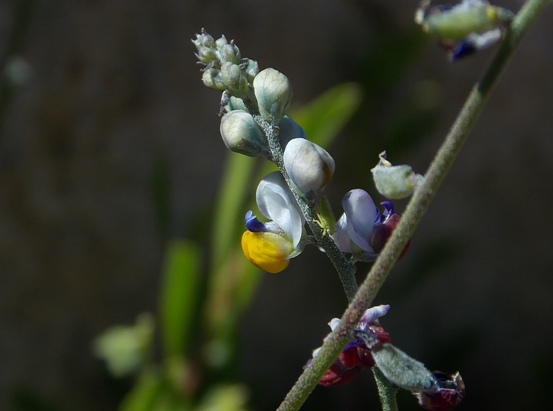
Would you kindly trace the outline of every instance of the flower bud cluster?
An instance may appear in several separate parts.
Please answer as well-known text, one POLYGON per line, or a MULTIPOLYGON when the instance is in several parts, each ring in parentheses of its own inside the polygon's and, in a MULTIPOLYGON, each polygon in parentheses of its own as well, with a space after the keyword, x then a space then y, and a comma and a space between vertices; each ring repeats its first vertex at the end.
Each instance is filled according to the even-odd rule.
POLYGON ((462 0, 457 5, 436 6, 430 7, 430 0, 423 0, 420 5, 415 15, 415 22, 421 25, 424 31, 435 36, 438 40, 440 45, 448 52, 451 61, 455 61, 461 58, 493 45, 501 40, 506 29, 514 18, 514 14, 509 10, 499 7, 490 5, 487 0, 462 0))
POLYGON ((197 50, 196 55, 200 63, 206 66, 203 71, 202 80, 207 87, 221 91, 227 91, 232 95, 240 98, 248 96, 249 91, 249 85, 259 70, 256 61, 246 58, 242 59, 239 49, 231 39, 230 43, 224 36, 216 40, 203 30, 192 41, 197 50))

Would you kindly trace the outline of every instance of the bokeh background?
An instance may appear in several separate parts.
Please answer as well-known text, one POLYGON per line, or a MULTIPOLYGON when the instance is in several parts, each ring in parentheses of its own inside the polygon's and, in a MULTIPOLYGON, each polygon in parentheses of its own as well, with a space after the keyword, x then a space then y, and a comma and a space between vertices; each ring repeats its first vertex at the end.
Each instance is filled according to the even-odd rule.
MULTIPOLYGON (((156 312, 164 245, 172 238, 185 238, 208 244, 210 219, 227 152, 218 135, 218 93, 203 87, 190 40, 203 26, 211 34, 235 39, 243 55, 287 73, 294 86, 296 105, 302 105, 339 82, 360 82, 365 96, 357 115, 329 149, 338 167, 328 194, 337 213, 344 192, 357 186, 375 194, 369 172, 385 148, 392 163, 408 163, 423 173, 473 85, 492 57, 493 49, 451 66, 438 46, 412 23, 417 1, 353 0, 234 0, 50 0, 4 0, 0 2, 0 298, 0 410, 114 410, 131 382, 113 379, 91 349, 93 339, 112 324, 132 323, 139 312, 156 312)), ((412 241, 408 255, 397 266, 376 300, 393 305, 383 322, 397 346, 435 369, 461 372, 467 385, 467 398, 459 410, 542 409, 549 403, 552 370, 553 272, 553 161, 553 28, 551 7, 541 16, 510 63, 459 158, 412 241)), ((242 317, 238 339, 239 356, 231 377, 250 386, 250 409, 274 410, 328 330, 326 323, 345 309, 346 301, 330 263, 311 247, 281 275, 264 275, 252 304, 242 317)), ((368 372, 349 385, 331 390, 318 388, 305 405, 306 410, 379 409, 372 377, 368 372)), ((408 394, 400 395, 400 409, 418 409, 408 394)), ((500 4, 517 11, 522 1, 504 1, 500 4)), ((359 267, 360 280, 368 267, 359 267)))

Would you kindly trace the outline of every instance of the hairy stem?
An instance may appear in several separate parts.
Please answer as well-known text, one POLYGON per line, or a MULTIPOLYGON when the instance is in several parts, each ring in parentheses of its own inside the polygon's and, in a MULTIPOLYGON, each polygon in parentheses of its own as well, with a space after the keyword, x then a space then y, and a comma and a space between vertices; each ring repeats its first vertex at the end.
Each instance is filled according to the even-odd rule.
MULTIPOLYGON (((324 343, 322 348, 288 393, 278 409, 280 411, 298 410, 315 387, 321 376, 329 367, 350 339, 354 328, 358 323, 363 313, 371 304, 401 252, 425 214, 434 196, 459 153, 465 141, 484 105, 490 95, 509 59, 536 18, 549 2, 549 0, 529 0, 524 5, 514 20, 508 33, 500 48, 480 82, 476 83, 425 175, 425 180, 413 195, 400 221, 386 245, 373 265, 361 287, 345 312, 339 325, 324 343)), ((395 399, 391 398, 381 398, 382 402, 388 401, 395 404, 395 399)))
POLYGON ((377 366, 373 367, 373 372, 378 390, 379 396, 381 400, 382 411, 398 411, 398 407, 396 399, 396 395, 398 388, 393 385, 382 373, 377 366))

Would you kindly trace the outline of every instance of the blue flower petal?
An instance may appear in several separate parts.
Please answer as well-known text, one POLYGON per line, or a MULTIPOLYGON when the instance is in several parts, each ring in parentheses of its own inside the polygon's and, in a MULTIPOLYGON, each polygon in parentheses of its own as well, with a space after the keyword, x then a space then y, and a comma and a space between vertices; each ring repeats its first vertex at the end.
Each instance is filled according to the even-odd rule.
POLYGON ((253 232, 265 232, 269 231, 265 223, 260 222, 250 209, 246 214, 245 217, 245 224, 248 231, 253 232))

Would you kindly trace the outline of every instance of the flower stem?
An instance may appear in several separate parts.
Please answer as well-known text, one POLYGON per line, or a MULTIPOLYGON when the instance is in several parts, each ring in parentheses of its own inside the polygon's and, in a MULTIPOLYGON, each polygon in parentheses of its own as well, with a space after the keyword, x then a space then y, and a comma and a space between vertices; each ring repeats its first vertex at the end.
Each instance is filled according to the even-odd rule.
POLYGON ((373 372, 381 401, 382 411, 398 411, 398 407, 396 398, 396 394, 398 390, 382 373, 377 366, 373 367, 373 372))
MULTIPOLYGON (((424 181, 414 193, 400 221, 386 245, 373 265, 361 287, 345 312, 339 325, 324 343, 319 353, 305 370, 288 393, 278 409, 280 411, 288 411, 299 410, 324 373, 350 340, 354 328, 358 323, 363 313, 371 304, 401 252, 425 214, 435 194, 460 151, 479 114, 497 82, 509 59, 536 18, 549 2, 549 0, 529 0, 524 5, 514 20, 500 48, 480 82, 475 84, 459 114, 429 168, 424 181)), ((381 398, 382 402, 395 403, 394 394, 390 393, 381 398)))

